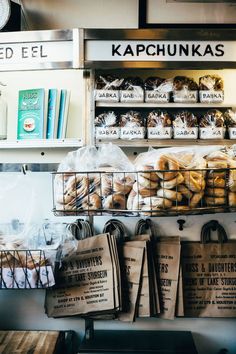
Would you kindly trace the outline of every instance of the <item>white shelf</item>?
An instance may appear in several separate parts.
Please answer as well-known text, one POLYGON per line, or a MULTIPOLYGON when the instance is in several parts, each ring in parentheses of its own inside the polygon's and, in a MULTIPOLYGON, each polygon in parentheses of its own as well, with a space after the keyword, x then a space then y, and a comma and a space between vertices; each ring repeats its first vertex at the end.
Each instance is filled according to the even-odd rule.
POLYGON ((54 139, 22 140, 0 140, 0 149, 4 149, 33 148, 62 148, 79 147, 83 146, 83 143, 81 139, 67 138, 69 139, 54 139))
POLYGON ((217 108, 215 107, 222 108, 227 107, 232 107, 232 105, 228 104, 229 105, 222 103, 214 103, 209 104, 201 103, 176 103, 172 102, 166 103, 148 103, 144 102, 136 103, 131 102, 127 103, 119 102, 96 102, 96 107, 104 107, 131 108, 161 108, 165 107, 170 109, 171 108, 217 108))
POLYGON ((220 140, 212 139, 201 140, 199 139, 193 140, 195 139, 174 139, 158 140, 152 139, 154 140, 142 139, 126 140, 118 139, 114 140, 110 140, 106 139, 108 140, 96 140, 96 146, 97 146, 111 142, 119 146, 124 147, 150 147, 148 146, 156 147, 165 147, 180 146, 197 145, 201 146, 208 145, 224 145, 228 146, 232 145, 236 143, 236 140, 224 139, 220 140))

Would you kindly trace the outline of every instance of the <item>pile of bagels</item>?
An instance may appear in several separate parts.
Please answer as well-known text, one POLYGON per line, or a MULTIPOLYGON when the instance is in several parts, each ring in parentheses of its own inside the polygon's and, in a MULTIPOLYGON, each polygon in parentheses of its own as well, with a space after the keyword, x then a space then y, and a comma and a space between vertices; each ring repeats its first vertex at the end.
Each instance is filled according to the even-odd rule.
POLYGON ((194 163, 195 156, 188 154, 180 157, 176 154, 168 151, 156 155, 152 162, 142 164, 137 171, 130 171, 88 172, 68 172, 56 174, 54 181, 54 198, 56 211, 97 214, 104 213, 123 212, 127 214, 154 216, 169 212, 191 211, 197 208, 236 207, 236 161, 233 156, 226 151, 214 151, 199 158, 198 163, 194 163))

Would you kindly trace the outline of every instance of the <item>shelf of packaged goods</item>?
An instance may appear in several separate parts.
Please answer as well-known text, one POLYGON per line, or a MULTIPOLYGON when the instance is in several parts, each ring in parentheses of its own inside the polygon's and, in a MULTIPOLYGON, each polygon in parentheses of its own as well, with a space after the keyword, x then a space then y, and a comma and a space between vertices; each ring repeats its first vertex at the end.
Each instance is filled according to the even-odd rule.
POLYGON ((96 102, 96 107, 102 107, 107 108, 105 107, 118 108, 170 108, 210 108, 230 108, 233 106, 229 104, 219 103, 176 103, 172 102, 164 103, 151 103, 141 102, 137 103, 133 102, 96 102))
POLYGON ((83 146, 83 141, 80 139, 73 139, 68 138, 70 139, 49 139, 27 140, 0 140, 0 149, 4 149, 33 148, 66 148, 79 147, 83 146))
POLYGON ((107 140, 96 140, 95 144, 98 146, 103 144, 112 143, 117 145, 121 147, 150 147, 148 146, 157 147, 167 147, 180 146, 197 145, 201 146, 208 145, 218 145, 229 146, 234 145, 236 141, 232 139, 221 139, 223 140, 217 139, 202 139, 204 140, 196 139, 198 140, 190 139, 169 139, 163 140, 165 139, 159 140, 153 139, 144 139, 124 140, 120 139, 112 140, 105 139, 107 140))

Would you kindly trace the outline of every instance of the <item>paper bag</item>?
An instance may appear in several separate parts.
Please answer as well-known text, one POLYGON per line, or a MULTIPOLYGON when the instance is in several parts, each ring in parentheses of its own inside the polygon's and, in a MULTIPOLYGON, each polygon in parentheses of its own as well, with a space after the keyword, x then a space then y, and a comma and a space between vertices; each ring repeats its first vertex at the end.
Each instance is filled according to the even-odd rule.
POLYGON ((236 241, 228 241, 224 228, 216 221, 212 221, 203 226, 201 242, 184 242, 182 246, 181 260, 183 273, 183 284, 184 312, 185 316, 194 317, 236 317, 236 241), (218 234, 218 242, 211 241, 210 230, 217 230, 218 234))
POLYGON ((156 250, 156 257, 157 275, 159 280, 160 292, 160 302, 161 312, 158 317, 166 319, 174 319, 175 313, 177 294, 179 272, 180 256, 180 239, 177 235, 176 237, 161 237, 157 239, 156 250))
POLYGON ((84 315, 89 313, 93 313, 109 311, 113 311, 119 307, 118 282, 117 269, 116 265, 118 261, 114 259, 114 248, 115 240, 112 235, 105 234, 95 236, 82 240, 78 241, 78 249, 72 256, 65 258, 56 278, 56 289, 51 290, 46 292, 46 303, 45 301, 46 312, 49 317, 56 317, 76 315, 84 315))
POLYGON ((123 272, 124 274, 123 289, 125 301, 127 307, 118 315, 118 319, 122 321, 129 321, 131 322, 135 320, 135 313, 136 315, 138 296, 141 288, 140 283, 143 265, 144 248, 137 248, 128 246, 124 246, 123 248, 124 268, 123 272))

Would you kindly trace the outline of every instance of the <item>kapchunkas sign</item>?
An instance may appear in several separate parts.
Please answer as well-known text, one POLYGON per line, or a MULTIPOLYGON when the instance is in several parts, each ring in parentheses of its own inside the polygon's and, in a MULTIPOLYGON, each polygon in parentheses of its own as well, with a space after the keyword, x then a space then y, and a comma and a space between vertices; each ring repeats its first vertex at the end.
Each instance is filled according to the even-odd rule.
POLYGON ((87 40, 86 45, 85 60, 88 61, 230 61, 228 62, 236 61, 236 41, 170 41, 160 40, 156 41, 144 40, 140 41, 126 40, 117 40, 113 41, 109 40, 87 40))

